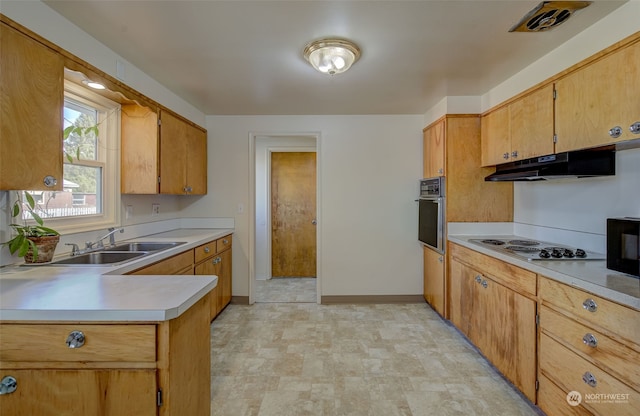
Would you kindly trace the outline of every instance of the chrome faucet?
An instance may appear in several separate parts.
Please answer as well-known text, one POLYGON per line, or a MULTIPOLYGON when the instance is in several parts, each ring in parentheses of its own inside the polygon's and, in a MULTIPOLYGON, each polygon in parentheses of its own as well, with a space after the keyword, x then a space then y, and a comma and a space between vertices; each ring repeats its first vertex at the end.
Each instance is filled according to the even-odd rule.
POLYGON ((103 236, 98 238, 95 242, 85 242, 86 249, 100 248, 104 248, 103 240, 108 237, 110 238, 110 245, 115 245, 115 233, 118 232, 123 233, 125 228, 108 228, 108 233, 103 236))

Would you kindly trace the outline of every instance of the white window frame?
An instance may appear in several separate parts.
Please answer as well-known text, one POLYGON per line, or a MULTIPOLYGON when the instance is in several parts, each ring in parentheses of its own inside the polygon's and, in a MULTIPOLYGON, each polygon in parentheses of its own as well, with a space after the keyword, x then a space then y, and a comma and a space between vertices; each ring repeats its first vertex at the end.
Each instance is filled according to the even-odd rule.
MULTIPOLYGON (((101 151, 105 152, 104 169, 102 173, 102 213, 82 216, 58 218, 45 218, 45 225, 63 234, 84 232, 120 226, 121 217, 120 212, 121 199, 120 190, 120 105, 86 88, 65 80, 64 97, 88 104, 98 109, 103 115, 99 115, 99 132, 98 141, 101 151)), ((68 163, 65 156, 64 163, 68 163)))

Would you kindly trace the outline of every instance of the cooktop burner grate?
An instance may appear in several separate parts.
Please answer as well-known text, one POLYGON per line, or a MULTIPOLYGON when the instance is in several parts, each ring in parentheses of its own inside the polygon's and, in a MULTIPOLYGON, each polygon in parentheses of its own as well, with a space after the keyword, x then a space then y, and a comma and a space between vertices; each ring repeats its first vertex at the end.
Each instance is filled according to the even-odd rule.
POLYGON ((520 252, 529 252, 527 253, 539 252, 540 250, 539 248, 528 246, 514 245, 511 245, 504 248, 511 251, 520 252))
POLYGON ((533 240, 522 240, 519 239, 515 240, 511 240, 507 242, 515 246, 535 246, 540 244, 540 242, 533 240))
POLYGON ((505 242, 501 240, 491 239, 490 239, 481 240, 481 242, 485 244, 493 245, 497 246, 506 244, 505 242))

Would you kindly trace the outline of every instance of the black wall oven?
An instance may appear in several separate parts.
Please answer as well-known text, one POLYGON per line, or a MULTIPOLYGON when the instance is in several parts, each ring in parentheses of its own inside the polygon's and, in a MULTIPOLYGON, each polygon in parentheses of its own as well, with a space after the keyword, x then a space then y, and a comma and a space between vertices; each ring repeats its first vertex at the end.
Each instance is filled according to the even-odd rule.
POLYGON ((419 206, 418 229, 418 239, 422 244, 443 254, 445 250, 445 238, 444 234, 445 226, 445 212, 444 177, 435 177, 420 180, 420 193, 418 201, 419 206))

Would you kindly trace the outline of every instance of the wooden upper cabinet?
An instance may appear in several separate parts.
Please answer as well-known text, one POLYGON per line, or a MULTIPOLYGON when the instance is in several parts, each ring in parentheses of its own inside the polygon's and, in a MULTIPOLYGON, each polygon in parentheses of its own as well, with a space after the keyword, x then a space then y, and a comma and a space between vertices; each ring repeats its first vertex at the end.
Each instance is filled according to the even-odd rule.
POLYGON ((540 156, 554 153, 554 113, 553 84, 548 84, 520 98, 509 104, 487 114, 482 119, 481 133, 482 137, 482 166, 488 166, 540 156))
POLYGON ((446 123, 445 119, 443 119, 423 130, 423 177, 427 178, 446 175, 445 162, 445 129, 446 123))
POLYGON ((207 140, 206 131, 193 126, 180 118, 167 111, 157 111, 135 104, 122 106, 122 159, 121 192, 127 194, 207 194, 207 140))
POLYGON ((207 194, 207 133, 192 126, 188 126, 187 133, 187 157, 186 161, 187 167, 187 184, 191 189, 190 194, 202 195, 207 194))
POLYGON ((510 151, 511 147, 510 140, 510 129, 509 106, 504 106, 481 117, 481 166, 493 166, 499 164, 508 162, 510 157, 510 151))
POLYGON ((52 50, 3 23, 0 23, 1 54, 0 63, 0 98, 1 102, 0 145, 0 190, 63 190, 63 176, 62 125, 64 63, 63 57, 52 50), (45 186, 45 179, 50 175, 58 183, 53 186, 45 186))
POLYGON ((511 161, 547 155, 554 153, 554 121, 553 84, 548 84, 515 101, 510 104, 510 111, 511 161))
POLYGON ((206 152, 206 133, 170 113, 162 111, 160 118, 160 194, 206 194, 207 159, 206 152))
POLYGON ((158 173, 158 116, 154 110, 134 104, 129 105, 122 105, 121 110, 121 193, 126 194, 155 194, 159 192, 158 173))
POLYGON ((563 151, 593 147, 605 144, 640 138, 640 133, 631 133, 630 126, 640 120, 640 36, 635 42, 601 58, 567 75, 556 82, 557 97, 556 102, 556 128, 557 138, 556 151, 563 151), (620 126, 620 136, 616 138, 610 135, 610 130, 620 126))

